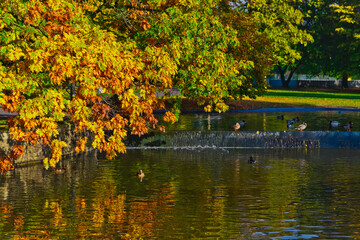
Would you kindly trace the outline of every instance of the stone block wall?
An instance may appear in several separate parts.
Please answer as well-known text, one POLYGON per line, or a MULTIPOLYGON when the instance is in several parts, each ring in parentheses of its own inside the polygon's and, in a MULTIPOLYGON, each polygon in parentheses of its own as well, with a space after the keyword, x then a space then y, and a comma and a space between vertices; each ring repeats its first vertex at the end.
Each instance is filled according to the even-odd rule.
POLYGON ((150 148, 347 148, 360 149, 360 132, 356 131, 352 132, 340 131, 305 131, 301 132, 297 131, 262 131, 258 132, 252 131, 240 131, 236 132, 232 131, 175 131, 164 134, 150 134, 141 138, 133 137, 127 142, 127 146, 131 147, 150 148))
MULTIPOLYGON (((81 136, 88 136, 88 143, 86 147, 86 151, 92 150, 89 142, 91 142, 91 134, 87 133, 77 133, 74 128, 75 127, 70 126, 66 126, 61 128, 59 132, 61 140, 67 142, 67 147, 63 147, 63 156, 68 157, 76 155, 75 149, 76 141, 81 136)), ((51 157, 51 150, 49 146, 44 146, 39 144, 34 146, 25 144, 25 153, 20 159, 16 160, 15 164, 20 165, 29 164, 42 161, 45 157, 51 157)), ((15 143, 11 138, 10 134, 6 132, 0 132, 0 156, 3 156, 9 153, 11 149, 11 146, 15 144, 15 143)))

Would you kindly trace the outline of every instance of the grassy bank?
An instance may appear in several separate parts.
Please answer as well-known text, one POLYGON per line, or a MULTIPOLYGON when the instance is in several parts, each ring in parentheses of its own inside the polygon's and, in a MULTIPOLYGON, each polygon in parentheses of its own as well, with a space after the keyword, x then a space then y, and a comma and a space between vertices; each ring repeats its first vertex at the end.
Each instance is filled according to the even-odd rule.
POLYGON ((6 129, 7 127, 7 125, 6 120, 0 120, 0 129, 6 129))
POLYGON ((274 90, 269 90, 265 95, 251 101, 273 104, 279 104, 292 106, 327 107, 345 107, 360 108, 360 93, 356 91, 352 90, 334 90, 332 91, 328 90, 316 91, 316 89, 308 90, 303 90, 301 91, 297 90, 278 89, 274 90))
MULTIPOLYGON (((303 89, 299 90, 285 89, 270 89, 266 94, 255 99, 244 98, 243 100, 239 101, 232 100, 228 102, 228 104, 231 110, 238 109, 236 110, 249 109, 274 108, 279 107, 337 107, 360 108, 360 89, 303 89)), ((203 107, 197 106, 195 102, 190 100, 183 100, 182 109, 185 110, 203 110, 203 107)))
POLYGON ((355 90, 327 89, 309 89, 299 90, 277 89, 271 89, 263 96, 259 97, 255 99, 250 99, 246 98, 241 101, 230 101, 229 104, 231 109, 255 109, 259 108, 280 107, 339 107, 360 108, 360 92, 355 90))

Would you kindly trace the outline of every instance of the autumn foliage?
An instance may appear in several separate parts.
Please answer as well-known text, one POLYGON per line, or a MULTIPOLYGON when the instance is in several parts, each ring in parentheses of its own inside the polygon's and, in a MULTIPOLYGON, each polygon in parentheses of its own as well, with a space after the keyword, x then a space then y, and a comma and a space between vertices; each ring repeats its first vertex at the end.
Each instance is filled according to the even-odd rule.
MULTIPOLYGON (((215 110, 221 112, 227 110, 226 100, 246 96, 254 97, 266 89, 265 77, 273 63, 271 44, 254 19, 245 13, 234 9, 227 15, 225 9, 220 8, 219 1, 108 1, 94 0, 82 1, 60 0, 42 1, 38 0, 20 1, 3 0, 0 16, 0 103, 3 109, 9 112, 17 112, 16 116, 8 120, 9 132, 18 143, 9 156, 1 159, 2 171, 12 168, 12 162, 23 154, 22 144, 38 144, 50 146, 53 154, 44 160, 45 168, 54 167, 62 157, 62 148, 66 147, 65 141, 59 137, 59 123, 68 122, 74 124, 77 132, 90 132, 93 136, 91 146, 107 153, 109 159, 125 151, 124 139, 129 133, 141 136, 152 128, 164 131, 164 127, 158 125, 158 120, 154 113, 155 109, 164 109, 165 113, 163 117, 165 121, 176 121, 178 106, 165 110, 165 102, 169 96, 168 89, 175 88, 179 89, 183 96, 195 99, 208 111, 215 110), (116 108, 105 100, 109 97, 116 98, 116 108), (162 97, 156 97, 162 91, 162 97)), ((75 152, 84 151, 89 139, 84 137, 77 140, 75 152)))

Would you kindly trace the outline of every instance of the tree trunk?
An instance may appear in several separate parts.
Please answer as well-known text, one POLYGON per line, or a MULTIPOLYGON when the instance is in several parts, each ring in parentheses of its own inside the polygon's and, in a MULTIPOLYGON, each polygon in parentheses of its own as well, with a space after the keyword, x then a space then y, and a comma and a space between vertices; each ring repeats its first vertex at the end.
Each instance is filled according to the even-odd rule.
POLYGON ((342 75, 342 80, 341 78, 342 82, 342 88, 348 88, 348 73, 347 75, 346 73, 342 75))
POLYGON ((290 80, 292 79, 294 72, 295 74, 295 68, 294 70, 292 69, 289 74, 287 79, 286 82, 287 87, 289 87, 290 80))
POLYGON ((73 82, 72 84, 71 82, 70 89, 70 100, 72 100, 75 94, 76 89, 75 82, 73 82))
POLYGON ((282 87, 286 88, 284 87, 288 88, 289 81, 285 80, 285 74, 288 67, 287 66, 283 69, 282 67, 278 65, 278 72, 279 72, 282 85, 282 87))
POLYGON ((289 68, 289 66, 287 66, 283 68, 280 66, 278 66, 278 72, 279 72, 282 85, 282 87, 287 88, 289 88, 289 84, 293 76, 293 75, 298 67, 299 66, 293 67, 295 68, 290 68, 290 71, 288 76, 286 78, 286 73, 289 68))

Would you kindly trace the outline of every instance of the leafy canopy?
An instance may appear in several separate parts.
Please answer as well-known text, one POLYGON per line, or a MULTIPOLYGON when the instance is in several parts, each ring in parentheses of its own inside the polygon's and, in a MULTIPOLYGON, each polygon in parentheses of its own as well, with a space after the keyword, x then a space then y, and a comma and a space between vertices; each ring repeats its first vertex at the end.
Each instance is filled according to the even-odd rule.
POLYGON ((75 150, 84 152, 86 143, 90 142, 92 147, 106 152, 109 159, 125 151, 124 139, 128 133, 142 135, 152 128, 164 131, 164 127, 159 125, 153 110, 165 109, 164 121, 175 121, 179 110, 177 105, 169 109, 165 108, 165 103, 169 97, 169 89, 178 88, 183 96, 197 100, 208 111, 215 110, 221 112, 227 110, 226 100, 246 96, 254 97, 266 89, 265 77, 274 61, 273 41, 276 37, 262 30, 261 16, 231 7, 230 2, 191 0, 168 1, 158 0, 139 1, 78 0, 52 0, 48 1, 34 0, 4 0, 0 14, 0 105, 8 112, 17 112, 16 116, 8 120, 9 132, 17 143, 7 157, 1 159, 2 171, 10 169, 13 161, 23 154, 25 144, 38 144, 50 146, 53 154, 44 160, 45 168, 54 167, 62 156, 62 148, 66 147, 66 142, 59 136, 59 123, 72 122, 79 133, 90 132, 92 139, 80 134, 75 150), (75 94, 70 90, 75 85, 75 94))

